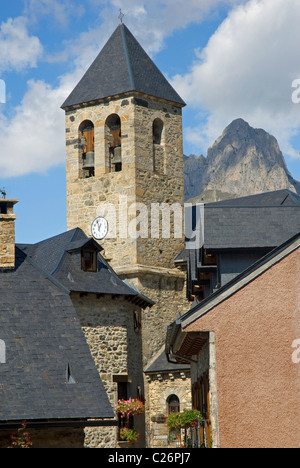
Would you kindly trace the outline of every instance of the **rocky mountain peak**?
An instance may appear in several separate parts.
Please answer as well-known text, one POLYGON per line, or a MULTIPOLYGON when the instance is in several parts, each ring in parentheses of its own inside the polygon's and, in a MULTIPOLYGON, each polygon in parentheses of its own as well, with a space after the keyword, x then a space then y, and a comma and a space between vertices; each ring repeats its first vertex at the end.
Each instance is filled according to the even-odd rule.
POLYGON ((298 193, 300 188, 299 183, 293 179, 287 168, 285 160, 275 137, 271 135, 264 130, 252 128, 247 122, 240 118, 230 123, 225 129, 222 134, 208 150, 206 159, 203 155, 199 157, 192 155, 185 159, 185 175, 186 199, 194 198, 204 193, 218 193, 220 199, 224 192, 224 198, 239 196, 244 196, 276 190, 285 189, 298 193))

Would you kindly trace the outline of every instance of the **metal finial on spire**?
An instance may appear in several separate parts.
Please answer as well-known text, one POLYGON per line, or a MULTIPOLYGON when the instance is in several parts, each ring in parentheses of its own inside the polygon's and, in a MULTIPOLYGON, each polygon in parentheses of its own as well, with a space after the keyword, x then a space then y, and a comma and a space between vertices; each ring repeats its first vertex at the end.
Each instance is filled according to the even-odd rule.
POLYGON ((123 19, 125 15, 123 13, 121 9, 119 11, 120 13, 118 18, 120 19, 121 25, 123 23, 123 19))

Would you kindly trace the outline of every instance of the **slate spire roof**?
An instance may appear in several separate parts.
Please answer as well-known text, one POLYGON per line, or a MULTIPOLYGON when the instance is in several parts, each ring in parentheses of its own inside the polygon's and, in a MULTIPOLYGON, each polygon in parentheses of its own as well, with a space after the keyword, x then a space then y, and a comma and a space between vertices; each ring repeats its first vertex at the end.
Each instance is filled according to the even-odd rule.
POLYGON ((117 28, 99 54, 75 88, 71 93, 62 106, 63 109, 104 99, 113 96, 131 92, 137 92, 152 96, 176 103, 181 106, 185 106, 184 102, 150 58, 126 26, 122 23, 117 28))

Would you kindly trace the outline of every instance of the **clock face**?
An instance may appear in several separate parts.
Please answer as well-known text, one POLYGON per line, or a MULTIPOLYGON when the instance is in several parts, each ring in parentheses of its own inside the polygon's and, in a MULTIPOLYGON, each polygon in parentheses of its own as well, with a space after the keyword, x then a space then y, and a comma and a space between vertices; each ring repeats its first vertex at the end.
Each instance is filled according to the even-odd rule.
POLYGON ((95 239, 100 240, 104 239, 108 232, 108 223, 106 219, 102 217, 97 217, 93 222, 91 228, 92 234, 95 239))

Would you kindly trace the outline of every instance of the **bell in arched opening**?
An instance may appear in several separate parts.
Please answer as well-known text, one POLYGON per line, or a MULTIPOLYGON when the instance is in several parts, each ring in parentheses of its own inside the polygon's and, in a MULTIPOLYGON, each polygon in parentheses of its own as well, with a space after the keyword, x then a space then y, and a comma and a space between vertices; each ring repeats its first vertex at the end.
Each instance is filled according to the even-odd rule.
POLYGON ((94 126, 92 122, 87 120, 80 125, 79 130, 79 146, 81 151, 82 163, 83 177, 92 177, 94 174, 95 163, 94 146, 94 126))
POLYGON ((108 140, 109 150, 109 170, 112 172, 120 172, 122 169, 122 153, 121 126, 121 122, 120 117, 116 114, 112 114, 107 118, 106 123, 106 128, 108 140))

